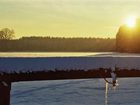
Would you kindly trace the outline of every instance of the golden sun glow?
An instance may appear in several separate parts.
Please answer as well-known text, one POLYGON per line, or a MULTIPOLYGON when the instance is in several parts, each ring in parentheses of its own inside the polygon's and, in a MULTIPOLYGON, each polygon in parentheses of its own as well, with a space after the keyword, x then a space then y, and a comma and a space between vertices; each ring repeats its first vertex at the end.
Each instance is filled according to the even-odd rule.
POLYGON ((128 18, 125 23, 127 26, 132 28, 135 27, 136 21, 136 17, 134 16, 132 16, 128 18))

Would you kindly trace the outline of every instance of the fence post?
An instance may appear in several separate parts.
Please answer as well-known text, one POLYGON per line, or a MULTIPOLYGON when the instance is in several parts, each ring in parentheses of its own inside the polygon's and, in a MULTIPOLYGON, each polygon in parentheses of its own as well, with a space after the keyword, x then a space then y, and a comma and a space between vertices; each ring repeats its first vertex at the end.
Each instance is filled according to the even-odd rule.
POLYGON ((7 81, 0 81, 0 105, 10 105, 10 94, 11 86, 11 82, 7 81))

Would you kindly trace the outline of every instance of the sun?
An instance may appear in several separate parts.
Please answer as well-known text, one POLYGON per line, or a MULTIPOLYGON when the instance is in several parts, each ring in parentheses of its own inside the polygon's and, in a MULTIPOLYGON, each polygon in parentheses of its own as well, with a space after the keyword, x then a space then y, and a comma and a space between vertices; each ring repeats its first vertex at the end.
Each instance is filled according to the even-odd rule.
POLYGON ((132 16, 128 18, 125 23, 128 27, 132 28, 135 27, 136 21, 136 17, 134 16, 132 16))

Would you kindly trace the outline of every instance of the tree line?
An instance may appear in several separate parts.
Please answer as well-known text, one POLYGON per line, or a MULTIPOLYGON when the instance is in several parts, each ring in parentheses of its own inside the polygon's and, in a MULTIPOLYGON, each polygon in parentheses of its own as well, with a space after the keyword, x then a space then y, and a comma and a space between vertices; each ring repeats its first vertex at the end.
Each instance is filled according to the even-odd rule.
POLYGON ((111 39, 93 38, 62 38, 44 37, 21 37, 23 38, 12 40, 0 40, 0 51, 26 51, 37 52, 35 51, 44 52, 91 52, 104 51, 108 52, 111 51, 115 51, 115 39, 111 39))
POLYGON ((10 51, 17 52, 27 52, 25 51, 34 52, 106 52, 115 51, 115 39, 105 38, 69 38, 51 37, 34 37, 36 36, 28 37, 24 37, 17 39, 13 39, 14 35, 14 31, 7 28, 8 29, 3 29, 0 31, 0 51, 3 52, 12 52, 10 51), (1 32, 1 31, 7 32, 7 36, 1 32), (6 36, 5 38, 1 37, 2 35, 6 36))

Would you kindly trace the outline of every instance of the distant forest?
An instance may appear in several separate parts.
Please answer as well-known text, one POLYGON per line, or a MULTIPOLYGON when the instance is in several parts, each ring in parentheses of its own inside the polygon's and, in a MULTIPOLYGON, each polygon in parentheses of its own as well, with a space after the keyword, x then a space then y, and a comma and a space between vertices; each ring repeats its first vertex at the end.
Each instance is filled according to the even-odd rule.
POLYGON ((0 51, 3 52, 110 52, 115 51, 116 47, 115 49, 116 40, 115 39, 105 38, 67 38, 43 37, 23 37, 19 39, 1 39, 0 42, 0 51))

